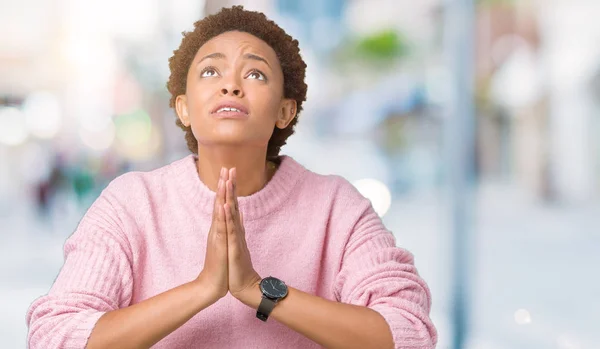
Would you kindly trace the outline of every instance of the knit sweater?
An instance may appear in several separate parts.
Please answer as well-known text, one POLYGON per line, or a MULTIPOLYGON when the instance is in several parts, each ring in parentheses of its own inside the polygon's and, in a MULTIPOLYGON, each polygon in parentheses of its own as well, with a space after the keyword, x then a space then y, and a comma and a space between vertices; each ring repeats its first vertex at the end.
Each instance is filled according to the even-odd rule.
MULTIPOLYGON (((96 322, 104 313, 135 304, 195 279, 202 270, 215 195, 198 177, 195 155, 191 154, 162 167, 148 172, 128 172, 111 181, 91 206, 64 245, 64 264, 48 294, 34 300, 27 313, 29 349, 84 348, 96 322)), ((368 307, 381 314, 391 329, 396 348, 434 348, 438 335, 429 317, 431 299, 429 289, 416 270, 412 253, 396 246, 394 235, 387 230, 367 199, 342 177, 335 175, 319 175, 308 170, 289 156, 282 156, 279 168, 263 189, 251 195, 238 198, 239 209, 243 212, 247 244, 255 270, 262 276, 276 276, 293 288, 330 300, 368 307)), ((195 316, 156 344, 153 348, 304 348, 320 348, 315 342, 274 320, 263 322, 256 318, 256 312, 229 294, 195 316)))

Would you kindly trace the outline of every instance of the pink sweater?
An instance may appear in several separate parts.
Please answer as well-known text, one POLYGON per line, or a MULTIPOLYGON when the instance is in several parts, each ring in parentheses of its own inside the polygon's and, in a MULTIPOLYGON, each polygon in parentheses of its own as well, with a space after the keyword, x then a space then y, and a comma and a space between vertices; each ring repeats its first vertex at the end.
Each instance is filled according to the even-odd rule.
MULTIPOLYGON (((137 303, 194 279, 202 269, 215 194, 200 181, 195 165, 195 155, 189 155, 168 165, 149 172, 129 172, 113 180, 89 209, 64 247, 65 263, 48 294, 36 299, 27 311, 29 349, 84 348, 95 324, 104 313, 137 303)), ((369 202, 346 180, 339 176, 314 174, 288 156, 283 156, 281 166, 266 187, 251 196, 239 197, 239 206, 244 215, 247 242, 255 270, 263 277, 271 275, 302 291, 331 300, 369 307, 383 315, 392 330, 396 348, 434 348, 438 336, 429 316, 431 298, 427 285, 418 275, 411 253, 396 246, 395 238, 384 226, 369 202)), ((195 316, 152 348, 319 348, 316 343, 276 321, 262 322, 254 316, 257 312, 228 295, 195 316)))

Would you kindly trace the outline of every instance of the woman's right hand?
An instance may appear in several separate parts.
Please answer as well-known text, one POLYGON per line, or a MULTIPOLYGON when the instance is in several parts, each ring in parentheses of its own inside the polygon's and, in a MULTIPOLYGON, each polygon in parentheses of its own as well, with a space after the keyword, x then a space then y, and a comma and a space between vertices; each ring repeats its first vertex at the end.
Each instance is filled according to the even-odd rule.
POLYGON ((206 254, 203 269, 198 276, 197 281, 209 289, 209 290, 215 298, 215 301, 225 296, 228 292, 228 258, 227 253, 228 249, 226 224, 224 208, 226 192, 225 184, 228 178, 228 172, 225 168, 221 168, 220 176, 217 188, 213 211, 212 222, 207 239, 206 254))

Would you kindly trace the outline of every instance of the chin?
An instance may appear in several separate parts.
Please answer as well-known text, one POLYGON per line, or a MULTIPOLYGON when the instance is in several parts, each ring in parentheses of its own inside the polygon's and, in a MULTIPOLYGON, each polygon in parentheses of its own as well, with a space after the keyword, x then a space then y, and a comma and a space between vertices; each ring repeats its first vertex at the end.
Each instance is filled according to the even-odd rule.
POLYGON ((207 137, 196 138, 200 145, 209 146, 214 146, 218 145, 225 146, 256 146, 267 147, 269 138, 265 140, 261 139, 252 138, 245 134, 235 134, 229 133, 227 134, 213 134, 207 137))
POLYGON ((272 129, 267 131, 271 132, 265 132, 266 130, 256 130, 246 123, 238 123, 240 122, 230 123, 227 122, 216 125, 211 125, 208 127, 204 128, 193 133, 199 144, 212 145, 219 144, 242 145, 240 144, 255 145, 267 145, 272 133, 272 129))

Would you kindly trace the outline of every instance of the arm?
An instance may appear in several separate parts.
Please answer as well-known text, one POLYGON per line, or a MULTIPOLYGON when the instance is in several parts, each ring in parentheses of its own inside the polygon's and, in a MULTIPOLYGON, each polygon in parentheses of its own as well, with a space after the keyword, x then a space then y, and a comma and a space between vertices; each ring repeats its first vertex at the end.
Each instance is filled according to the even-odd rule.
POLYGON ((212 289, 205 287, 206 283, 201 277, 135 305, 130 306, 133 284, 131 264, 132 254, 128 242, 122 233, 118 217, 106 194, 98 198, 85 215, 74 234, 65 243, 65 262, 48 295, 39 298, 31 305, 27 314, 29 349, 78 348, 130 348, 147 348, 177 328, 198 312, 215 302, 214 292, 206 292, 212 289))
MULTIPOLYGON (((338 303, 305 293, 290 287, 288 296, 275 307, 271 316, 280 322, 327 348, 384 348, 407 349, 434 349, 437 339, 437 332, 428 315, 430 308, 430 292, 425 282, 420 278, 414 265, 413 258, 409 252, 396 246, 394 236, 386 230, 381 221, 368 202, 362 202, 362 211, 345 246, 345 251, 341 265, 334 282, 333 290, 338 303)), ((260 289, 256 285, 239 299, 245 304, 257 310, 261 298, 260 289)))
MULTIPOLYGON (((91 334, 88 344, 88 349, 105 348, 149 348, 178 328, 199 312, 214 303, 227 293, 227 248, 225 214, 220 206, 224 201, 225 190, 222 179, 220 180, 217 195, 215 199, 215 209, 213 215, 213 221, 208 237, 207 253, 203 270, 194 281, 187 283, 129 307, 107 313, 101 317, 91 334)), ((222 178, 225 173, 223 169, 221 173, 222 178)))
POLYGON ((346 246, 340 269, 334 282, 333 289, 336 299, 342 302, 367 307, 381 314, 390 327, 395 349, 434 349, 437 341, 437 332, 429 316, 431 301, 430 291, 424 280, 420 277, 414 264, 413 255, 407 250, 397 247, 394 236, 384 226, 370 204, 365 203, 362 213, 354 226, 346 246))
POLYGON ((29 349, 46 348, 84 348, 91 331, 100 317, 106 313, 130 305, 132 289, 132 276, 129 254, 124 242, 114 235, 105 230, 110 220, 101 218, 102 209, 95 204, 82 220, 74 234, 66 241, 64 249, 65 262, 48 294, 35 300, 30 307, 27 314, 29 349))
POLYGON ((205 285, 198 279, 170 290, 132 306, 106 313, 101 317, 92 332, 87 345, 87 349, 106 348, 149 348, 178 328, 199 312, 214 303, 216 299, 207 293, 205 285))
MULTIPOLYGON (((364 349, 375 348, 379 349, 394 348, 390 329, 384 318, 378 313, 366 307, 336 302, 306 293, 288 286, 288 295, 273 310, 270 317, 278 321, 309 338, 325 348, 364 349)), ((253 309, 258 309, 261 299, 261 294, 258 284, 241 301, 253 309)))

